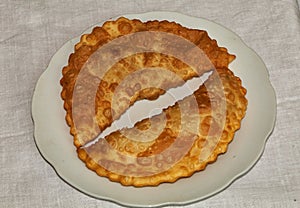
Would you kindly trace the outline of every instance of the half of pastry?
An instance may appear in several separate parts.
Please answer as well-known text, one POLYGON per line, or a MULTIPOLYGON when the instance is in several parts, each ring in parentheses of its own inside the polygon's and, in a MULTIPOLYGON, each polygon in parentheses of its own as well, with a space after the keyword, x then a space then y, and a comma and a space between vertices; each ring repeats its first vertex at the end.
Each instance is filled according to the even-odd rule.
POLYGON ((178 102, 174 105, 164 109, 162 113, 151 118, 145 119, 135 124, 134 128, 127 128, 120 130, 114 132, 87 147, 82 147, 77 149, 79 158, 85 163, 88 168, 96 172, 98 175, 106 177, 113 181, 118 182, 126 186, 130 185, 138 187, 145 186, 155 186, 165 182, 173 182, 182 177, 189 177, 194 173, 204 169, 210 163, 216 161, 218 155, 226 152, 228 145, 232 140, 236 131, 239 129, 247 107, 246 90, 241 84, 241 80, 237 77, 227 67, 222 67, 216 69, 198 90, 191 95, 178 102))
POLYGON ((80 42, 76 44, 74 53, 70 54, 68 65, 63 68, 63 76, 60 82, 62 86, 61 96, 64 101, 64 107, 66 111, 66 120, 74 137, 74 143, 76 147, 80 147, 92 140, 115 120, 119 118, 132 104, 141 99, 155 99, 169 89, 181 85, 187 80, 202 74, 215 68, 226 67, 236 57, 227 52, 226 48, 218 46, 216 40, 211 40, 206 31, 186 28, 177 23, 165 21, 154 21, 142 22, 138 20, 132 20, 122 17, 114 21, 107 21, 100 27, 95 27, 91 33, 82 36, 80 42), (160 70, 150 76, 145 75, 144 69, 150 71, 155 69, 160 70))

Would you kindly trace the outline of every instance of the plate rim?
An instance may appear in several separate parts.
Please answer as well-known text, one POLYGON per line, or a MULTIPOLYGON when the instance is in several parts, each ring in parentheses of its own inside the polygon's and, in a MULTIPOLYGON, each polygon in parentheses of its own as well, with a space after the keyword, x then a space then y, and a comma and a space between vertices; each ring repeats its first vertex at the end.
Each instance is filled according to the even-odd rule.
MULTIPOLYGON (((71 43, 75 43, 81 35, 86 33, 90 30, 97 25, 102 25, 103 22, 97 23, 87 29, 82 33, 74 38, 71 39, 64 44, 56 52, 52 57, 45 71, 41 75, 37 82, 32 98, 32 103, 31 112, 32 118, 34 125, 34 140, 38 150, 44 159, 55 171, 60 178, 68 184, 77 190, 94 198, 108 201, 124 206, 137 207, 141 207, 145 206, 150 207, 159 207, 171 205, 184 205, 194 203, 206 199, 215 195, 222 191, 228 187, 235 181, 248 172, 252 169, 259 160, 263 153, 265 148, 266 143, 273 131, 275 126, 277 111, 276 93, 269 78, 269 73, 267 68, 263 61, 254 50, 244 43, 244 41, 235 33, 229 29, 213 21, 200 17, 196 17, 176 12, 162 11, 154 11, 150 12, 140 13, 133 14, 135 13, 121 15, 108 19, 116 19, 121 16, 130 17, 137 16, 133 18, 142 19, 141 16, 145 18, 150 15, 151 16, 160 16, 175 15, 183 16, 190 19, 199 19, 206 22, 215 24, 233 34, 243 45, 250 52, 263 64, 265 70, 264 73, 266 73, 264 77, 266 82, 266 86, 268 86, 273 98, 274 98, 273 103, 273 115, 271 123, 269 128, 262 142, 263 143, 257 155, 248 166, 247 168, 235 175, 224 184, 220 188, 214 192, 198 198, 192 199, 188 201, 176 202, 167 201, 162 203, 150 204, 131 204, 127 202, 123 202, 117 199, 106 197, 96 195, 86 190, 83 190, 67 178, 59 168, 52 163, 55 163, 47 153, 43 149, 37 138, 38 125, 35 118, 37 117, 37 112, 35 111, 35 107, 37 96, 36 92, 39 85, 43 80, 47 74, 53 63, 55 57, 59 51, 71 43)), ((168 20, 168 18, 164 18, 168 20)))

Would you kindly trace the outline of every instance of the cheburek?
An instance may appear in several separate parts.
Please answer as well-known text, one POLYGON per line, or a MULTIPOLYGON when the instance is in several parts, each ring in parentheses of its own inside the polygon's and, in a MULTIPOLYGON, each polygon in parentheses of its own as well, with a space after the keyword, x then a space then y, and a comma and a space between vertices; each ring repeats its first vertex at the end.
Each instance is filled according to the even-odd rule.
POLYGON ((208 163, 214 162, 219 154, 224 153, 236 130, 240 128, 240 123, 245 113, 247 102, 245 96, 246 90, 241 86, 241 82, 228 68, 229 63, 236 57, 228 52, 226 48, 218 46, 217 42, 209 37, 206 31, 186 28, 177 23, 157 20, 145 22, 138 20, 130 20, 122 17, 114 21, 107 21, 100 27, 95 27, 91 33, 83 35, 80 40, 75 46, 75 52, 70 55, 68 65, 63 68, 63 76, 60 82, 62 86, 61 96, 64 102, 67 123, 70 127, 70 132, 73 136, 78 155, 88 168, 100 175, 125 185, 142 186, 155 186, 164 182, 173 182, 180 178, 189 176, 196 172, 204 169, 208 163), (123 114, 127 109, 137 101, 144 99, 153 100, 163 94, 169 89, 181 85, 186 81, 194 77, 200 76, 208 71, 214 71, 208 80, 192 95, 164 110, 162 114, 138 122, 134 128, 128 128, 117 131, 89 146, 85 146, 123 114), (154 46, 158 51, 147 51, 139 50, 149 43, 148 36, 152 36, 154 46), (186 47, 185 43, 165 36, 163 33, 171 34, 182 38, 192 44, 186 47), (123 58, 110 65, 105 62, 123 53, 123 58), (200 49, 203 53, 203 59, 199 59, 194 49, 200 49), (130 36, 137 34, 144 34, 144 32, 150 32, 144 36, 130 36), (186 56, 188 61, 180 59, 180 55, 186 56), (178 58, 167 51, 177 52, 178 58), (165 42, 174 42, 171 48, 165 42), (196 66, 190 65, 189 61, 195 61, 196 66), (97 56, 102 49, 103 57, 97 56), (223 86, 218 83, 218 79, 222 82, 223 86), (187 110, 183 112, 180 106, 187 110), (117 42, 123 38, 123 42, 117 42), (142 69, 152 69, 146 71, 142 69))
POLYGON ((164 110, 163 113, 153 117, 151 123, 150 119, 145 119, 137 123, 134 128, 128 128, 114 132, 92 145, 78 149, 78 155, 81 160, 85 162, 87 167, 97 173, 98 175, 107 177, 112 181, 117 181, 126 186, 131 185, 138 187, 145 186, 155 186, 164 182, 173 182, 180 178, 189 176, 198 171, 205 169, 206 165, 215 161, 218 155, 226 152, 228 145, 233 138, 235 131, 239 129, 242 118, 244 117, 247 105, 247 99, 245 98, 246 90, 241 84, 241 80, 237 77, 227 68, 217 68, 212 74, 198 90, 192 95, 185 98, 174 105, 164 110), (155 125, 153 131, 163 125, 164 128, 156 138, 146 141, 130 138, 137 134, 138 137, 142 137, 143 133, 138 134, 136 129, 143 130, 151 129, 151 125, 155 125), (191 109, 196 106, 192 101, 195 97, 198 114, 190 114, 189 111, 181 111, 180 105, 185 109, 191 109), (199 115, 198 129, 192 122, 193 117, 199 115), (184 155, 180 155, 183 150, 184 155), (182 118, 186 121, 181 122, 182 118), (165 122, 162 118, 166 118, 165 122))
MULTIPOLYGON (((208 35, 206 31, 186 28, 174 22, 162 21, 153 20, 155 21, 142 22, 139 20, 131 20, 121 17, 114 21, 107 21, 100 27, 95 27, 91 33, 82 36, 80 42, 75 45, 75 52, 70 55, 68 63, 62 70, 63 76, 60 82, 62 86, 61 96, 64 101, 64 107, 66 111, 66 119, 67 123, 70 127, 70 132, 74 137, 74 143, 77 148, 82 146, 89 142, 105 129, 110 126, 113 121, 119 118, 121 114, 125 112, 128 107, 138 100, 145 99, 153 100, 170 88, 180 85, 185 81, 202 74, 216 67, 226 67, 236 57, 228 53, 226 48, 218 46, 216 40, 211 39, 208 35), (138 53, 125 57, 117 62, 102 74, 98 72, 102 68, 102 63, 97 62, 97 58, 91 58, 98 51, 115 40, 130 34, 136 34, 147 31, 153 34, 160 32, 171 34, 181 37, 190 42, 197 48, 201 49, 210 62, 199 63, 197 70, 176 57, 156 52, 144 52, 138 53), (126 86, 118 99, 118 105, 112 107, 113 103, 115 91, 125 77, 144 68, 156 68, 172 72, 183 80, 175 80, 169 79, 167 75, 163 76, 157 75, 157 77, 146 80, 145 87, 155 79, 156 87, 146 88, 138 84, 131 86, 126 86)), ((179 43, 177 53, 193 54, 194 47, 187 49, 189 51, 181 51, 179 43)), ((107 50, 107 57, 114 56, 115 50, 107 50)), ((125 44, 122 50, 134 50, 129 44, 125 44)), ((134 42, 144 44, 143 39, 134 42)), ((154 38, 161 39, 161 36, 154 36, 154 38)))

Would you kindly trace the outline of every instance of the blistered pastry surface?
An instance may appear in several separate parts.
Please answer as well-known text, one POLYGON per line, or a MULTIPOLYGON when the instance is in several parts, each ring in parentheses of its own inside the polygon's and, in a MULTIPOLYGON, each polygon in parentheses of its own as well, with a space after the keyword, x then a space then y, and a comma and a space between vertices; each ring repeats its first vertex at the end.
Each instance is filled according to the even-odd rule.
POLYGON ((154 21, 142 22, 138 20, 129 20, 122 17, 114 21, 105 22, 102 27, 95 27, 91 33, 82 36, 80 42, 75 45, 75 51, 70 55, 68 65, 63 68, 63 76, 61 80, 62 90, 61 94, 66 112, 66 120, 70 128, 70 132, 74 137, 74 144, 77 148, 78 155, 88 168, 100 175, 125 185, 142 186, 155 186, 164 182, 174 182, 180 178, 190 176, 195 172, 202 170, 210 163, 214 162, 219 154, 226 152, 227 146, 233 138, 235 131, 240 128, 240 123, 245 114, 247 103, 245 96, 246 91, 242 86, 240 80, 226 67, 236 57, 228 53, 226 48, 218 46, 216 40, 212 40, 205 31, 185 28, 175 22, 161 21, 154 21), (116 131, 88 147, 83 147, 109 126, 137 101, 143 99, 154 100, 171 88, 181 85, 186 81, 196 76, 200 76, 207 71, 213 71, 212 75, 195 93, 164 110, 162 114, 140 121, 132 128, 128 128, 116 131), (168 42, 172 42, 164 33, 175 35, 189 41, 193 46, 186 47, 179 41, 175 42, 171 55, 165 53, 169 48, 168 42), (122 53, 129 54, 116 61, 107 68, 104 62, 122 53), (146 31, 153 38, 153 42, 149 43, 141 36, 128 36, 132 34, 141 34, 146 31), (152 44, 153 49, 163 52, 144 51, 133 52, 152 44), (207 59, 203 61, 197 58, 194 51, 201 50, 207 59), (101 48, 105 50, 103 59, 99 62, 97 54, 101 48), (186 55, 188 61, 184 61, 174 56, 174 51, 178 57, 186 55), (196 67, 186 64, 189 60, 196 61, 196 67), (116 41, 125 38, 120 47, 116 41), (134 37, 134 46, 129 40, 134 37), (168 44, 160 44, 163 39, 168 44), (187 109, 183 112, 180 106, 187 109))
MULTIPOLYGON (((246 91, 241 85, 241 81, 228 68, 220 68, 212 74, 206 82, 193 95, 182 100, 180 104, 186 107, 191 106, 191 97, 195 97, 197 101, 200 120, 197 133, 194 132, 195 126, 190 123, 181 123, 180 119, 186 116, 192 121, 195 115, 183 114, 178 107, 178 103, 164 110, 164 114, 160 114, 151 118, 155 120, 154 132, 157 127, 162 125, 165 127, 158 136, 151 141, 147 141, 132 139, 129 135, 136 135, 136 129, 132 128, 114 132, 89 147, 78 149, 78 154, 81 160, 85 162, 88 168, 96 172, 98 175, 107 177, 111 180, 120 182, 124 185, 145 186, 155 186, 163 182, 173 182, 182 177, 187 177, 198 171, 203 170, 207 164, 214 162, 219 154, 225 153, 228 145, 233 138, 235 131, 239 129, 242 118, 244 117, 247 105, 247 101, 245 97, 246 91), (211 102, 213 96, 213 102, 222 103, 222 98, 226 104, 224 119, 220 119, 221 107, 217 106, 212 110, 211 102), (188 149, 186 154, 180 156, 180 152, 185 148, 186 144, 188 149), (180 132, 183 129, 181 125, 185 125, 184 133, 180 132), (218 83, 219 78, 223 84, 218 83), (209 87, 210 92, 206 91, 209 87), (166 121, 162 118, 165 117, 166 121)), ((136 124, 137 129, 148 129, 150 123, 149 119, 145 119, 136 124)), ((137 136, 141 138, 142 134, 137 136)))
MULTIPOLYGON (((79 147, 85 144, 106 128, 111 125, 112 121, 116 119, 131 105, 136 101, 140 99, 155 99, 160 95, 166 92, 165 90, 182 84, 182 82, 191 79, 192 77, 199 76, 215 67, 226 67, 233 60, 235 56, 228 53, 226 49, 218 46, 216 41, 211 39, 205 31, 185 28, 178 24, 173 22, 163 21, 149 21, 145 23, 138 20, 130 20, 122 17, 115 21, 108 21, 101 27, 95 27, 91 34, 86 34, 81 37, 81 41, 75 46, 75 52, 70 55, 69 62, 67 66, 63 68, 63 77, 60 82, 63 88, 61 95, 64 101, 64 106, 66 110, 66 120, 71 129, 71 133, 74 137, 74 144, 79 147), (99 49, 114 40, 129 34, 143 31, 156 32, 164 32, 176 35, 184 38, 203 51, 210 61, 201 63, 196 70, 175 57, 164 54, 151 52, 138 53, 124 58, 116 63, 103 74, 99 75, 97 71, 102 65, 91 58, 99 49), (122 99, 118 99, 118 105, 112 107, 114 95, 116 89, 124 78, 130 74, 145 68, 157 68, 167 70, 175 74, 183 80, 173 80, 167 76, 162 76, 158 74, 150 79, 144 79, 141 83, 136 83, 132 86, 125 86, 123 93, 121 92, 122 99), (156 88, 147 88, 150 82, 152 84, 154 79, 156 88), (95 109, 89 107, 95 104, 95 109), (87 127, 93 127, 86 132, 87 127), (73 92, 77 93, 75 99, 73 92)), ((130 43, 121 49, 131 51, 130 43)), ((117 52, 113 50, 107 52, 109 57, 117 52)), ((141 44, 144 44, 142 38, 140 38, 141 44)), ((157 47, 164 47, 159 43, 157 47)), ((137 39, 134 43, 139 44, 137 39)), ((155 37, 159 40, 161 36, 155 37)), ((185 50, 181 53, 187 53, 185 50)))

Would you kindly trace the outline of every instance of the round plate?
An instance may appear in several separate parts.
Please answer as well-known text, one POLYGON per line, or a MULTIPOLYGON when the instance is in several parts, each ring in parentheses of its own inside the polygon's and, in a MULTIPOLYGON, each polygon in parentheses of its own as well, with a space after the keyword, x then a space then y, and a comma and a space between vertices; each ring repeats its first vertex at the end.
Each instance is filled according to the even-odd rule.
MULTIPOLYGON (((172 184, 162 184, 157 187, 146 187, 142 188, 126 187, 99 176, 86 168, 84 163, 78 159, 71 135, 65 121, 65 112, 63 108, 63 102, 60 97, 61 87, 59 83, 63 66, 67 65, 68 57, 73 51, 74 46, 79 40, 80 36, 67 42, 53 57, 47 69, 41 76, 37 83, 32 102, 32 115, 35 127, 34 135, 37 147, 44 158, 51 164, 62 179, 77 189, 91 196, 131 207, 148 207, 170 205, 180 205, 194 202, 208 197, 224 189, 236 179, 247 172, 261 156, 266 141, 273 129, 276 113, 276 101, 275 94, 270 82, 267 70, 264 64, 254 51, 247 47, 237 35, 222 26, 207 20, 172 12, 152 12, 150 13, 123 15, 128 18, 136 18, 144 21, 157 19, 162 20, 176 21, 186 27, 206 30, 211 38, 217 39, 219 45, 227 48, 229 52, 236 55, 236 59, 230 65, 230 69, 241 78, 243 85, 247 90, 248 108, 240 130, 236 132, 234 140, 229 146, 227 153, 219 156, 217 161, 207 167, 205 171, 201 171, 188 178, 181 179, 172 184)), ((93 27, 84 32, 89 33, 93 27)))

